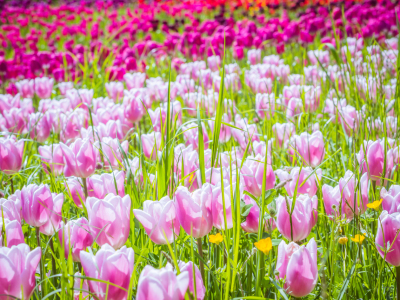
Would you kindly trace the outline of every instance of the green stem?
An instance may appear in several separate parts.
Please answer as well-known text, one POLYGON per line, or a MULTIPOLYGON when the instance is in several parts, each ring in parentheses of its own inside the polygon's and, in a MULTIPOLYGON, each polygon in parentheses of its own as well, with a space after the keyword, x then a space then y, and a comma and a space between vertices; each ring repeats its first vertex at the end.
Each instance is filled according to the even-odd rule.
POLYGON ((88 195, 87 184, 87 180, 86 178, 82 178, 83 187, 84 189, 85 199, 87 199, 88 195))
POLYGON ((400 266, 396 267, 396 279, 397 295, 397 300, 400 300, 400 267, 398 267, 400 266))
POLYGON ((198 249, 199 254, 202 259, 202 260, 199 260, 200 269, 203 282, 205 282, 205 273, 203 259, 203 255, 202 242, 201 238, 197 238, 196 241, 197 241, 198 249))
MULTIPOLYGON (((40 277, 41 285, 42 297, 44 294, 44 284, 43 280, 44 276, 43 262, 42 255, 39 263, 40 267, 40 277)), ((41 248, 40 237, 40 231, 39 227, 36 227, 36 232, 37 244, 39 248, 41 248)))

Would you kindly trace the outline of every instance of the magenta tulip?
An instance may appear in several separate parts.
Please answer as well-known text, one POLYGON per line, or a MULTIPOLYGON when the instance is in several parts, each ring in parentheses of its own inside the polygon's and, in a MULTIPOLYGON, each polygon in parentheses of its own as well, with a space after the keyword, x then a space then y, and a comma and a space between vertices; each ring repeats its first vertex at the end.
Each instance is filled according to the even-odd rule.
POLYGON ((176 276, 172 269, 172 267, 168 262, 167 266, 161 269, 156 269, 149 265, 145 267, 140 275, 137 290, 136 300, 149 300, 160 299, 183 300, 189 285, 189 273, 185 271, 176 276))
POLYGON ((80 260, 86 276, 104 281, 102 282, 89 280, 88 282, 90 291, 96 295, 101 300, 119 300, 127 298, 130 280, 134 267, 134 252, 132 248, 128 248, 125 246, 118 250, 114 250, 110 245, 106 244, 94 255, 91 251, 89 253, 84 251, 80 251, 80 260), (113 283, 113 285, 109 285, 105 282, 113 283))
POLYGON ((66 164, 64 173, 66 177, 74 176, 83 178, 87 178, 95 172, 96 164, 96 156, 92 143, 87 139, 83 140, 79 138, 68 147, 66 144, 60 143, 66 164))
POLYGON ((46 145, 40 146, 38 150, 42 160, 42 165, 45 172, 47 173, 50 171, 54 176, 58 176, 62 174, 64 169, 64 165, 63 154, 61 147, 59 144, 53 144, 51 145, 46 145))
POLYGON ((383 186, 380 193, 381 198, 383 199, 382 204, 382 209, 385 210, 390 214, 397 212, 400 212, 400 185, 393 185, 389 188, 388 192, 383 186))
POLYGON ((212 210, 211 203, 212 205, 212 186, 207 183, 202 186, 202 188, 195 191, 191 194, 187 188, 182 186, 177 188, 174 198, 175 198, 177 209, 177 214, 180 224, 188 235, 191 235, 196 238, 200 238, 208 234, 211 230, 213 225, 212 210))
POLYGON ((22 215, 25 222, 34 227, 40 227, 45 224, 49 221, 52 215, 53 211, 53 196, 48 186, 43 184, 39 186, 33 184, 24 187, 21 191, 22 215))
POLYGON ((94 197, 88 197, 86 203, 90 228, 93 236, 97 237, 96 241, 101 247, 105 244, 109 244, 115 249, 121 248, 124 245, 128 238, 130 230, 130 224, 131 202, 129 195, 123 197, 112 194, 108 194, 104 199, 98 199, 94 197))
POLYGON ((143 204, 143 210, 137 209, 133 210, 135 217, 143 226, 150 239, 155 243, 161 245, 171 243, 175 240, 175 236, 178 236, 180 231, 180 225, 176 209, 176 203, 166 196, 157 201, 146 200, 143 204))
POLYGON ((301 246, 291 241, 288 245, 283 241, 279 244, 278 251, 278 256, 276 265, 276 269, 279 273, 278 279, 285 279, 284 287, 287 294, 298 298, 307 296, 314 288, 318 280, 317 250, 317 246, 313 237, 306 246, 301 246))
POLYGON ((0 263, 1 267, 0 286, 0 295, 6 295, 4 299, 16 298, 19 299, 29 299, 31 296, 36 285, 35 272, 41 258, 41 250, 39 247, 31 251, 30 250, 28 245, 24 244, 20 244, 16 246, 0 248, 0 263), (8 295, 12 297, 7 297, 8 295))
POLYGON ((20 171, 22 165, 22 161, 24 148, 24 140, 18 140, 17 142, 16 137, 12 136, 7 138, 0 138, 0 167, 1 171, 2 171, 8 175, 14 174, 20 171))
POLYGON ((70 247, 72 256, 74 262, 80 262, 80 252, 85 250, 92 245, 95 237, 91 233, 88 220, 83 217, 76 220, 69 220, 65 226, 63 222, 60 225, 60 229, 58 232, 58 236, 60 243, 64 245, 64 250, 65 258, 67 259, 69 255, 70 247))
POLYGON ((290 215, 289 213, 292 207, 293 198, 280 196, 276 200, 276 207, 277 211, 276 220, 276 225, 280 233, 286 238, 291 241, 299 241, 307 238, 316 222, 317 218, 317 214, 318 198, 315 196, 311 198, 307 195, 297 195, 295 204, 291 218, 293 222, 290 222, 290 215))
POLYGON ((382 258, 385 258, 386 262, 397 267, 400 266, 400 239, 398 235, 400 228, 400 214, 397 212, 391 214, 386 211, 383 211, 380 216, 378 220, 378 227, 375 240, 376 246, 377 249, 382 258))
POLYGON ((189 283, 188 287, 190 292, 194 295, 194 281, 196 284, 196 292, 195 299, 199 300, 203 300, 205 297, 206 290, 203 281, 200 270, 199 269, 194 263, 190 261, 186 263, 182 261, 179 261, 178 265, 181 273, 188 272, 189 279, 189 283), (194 277, 193 274, 193 266, 194 268, 194 277))

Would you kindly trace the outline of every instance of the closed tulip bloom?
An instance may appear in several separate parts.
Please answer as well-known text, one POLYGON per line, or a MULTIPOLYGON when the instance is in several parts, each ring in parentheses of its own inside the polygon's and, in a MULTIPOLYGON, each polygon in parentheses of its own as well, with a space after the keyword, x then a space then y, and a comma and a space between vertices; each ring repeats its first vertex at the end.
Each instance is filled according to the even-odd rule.
POLYGON ((124 87, 122 82, 107 82, 109 83, 105 83, 105 86, 108 96, 115 101, 120 100, 123 98, 124 87))
POLYGON ((14 174, 20 171, 22 164, 23 155, 24 147, 24 140, 18 140, 13 136, 6 138, 0 138, 0 168, 5 174, 9 175, 14 174))
POLYGON ((94 146, 97 153, 96 161, 101 161, 100 153, 102 153, 104 160, 104 165, 106 168, 117 169, 122 167, 124 158, 124 154, 121 152, 125 152, 125 155, 127 155, 129 146, 128 140, 121 143, 116 139, 114 139, 107 137, 103 137, 100 143, 95 141, 94 146))
POLYGON ((74 262, 80 262, 80 252, 85 250, 93 244, 94 238, 90 231, 89 223, 86 218, 83 217, 76 220, 69 220, 65 226, 63 222, 60 225, 60 229, 58 232, 58 236, 60 243, 64 245, 64 254, 66 259, 68 259, 69 253, 69 249, 71 248, 72 257, 74 262))
POLYGON ((173 242, 175 240, 175 236, 178 236, 180 231, 180 225, 177 212, 176 211, 176 204, 167 195, 158 201, 146 200, 143 204, 143 210, 137 209, 133 210, 135 217, 143 226, 147 234, 152 241, 157 244, 162 245, 173 242))
MULTIPOLYGON (((19 221, 6 219, 4 217, 4 224, 6 237, 5 239, 7 242, 7 247, 12 248, 10 247, 18 245, 24 243, 25 243, 21 225, 19 221)), ((1 229, 0 231, 0 247, 2 246, 4 242, 4 238, 2 235, 2 231, 1 229)), ((0 219, 0 228, 2 229, 3 227, 3 222, 1 217, 0 219)), ((0 285, 1 287, 1 282, 0 285)))
MULTIPOLYGON (((191 124, 184 125, 183 124, 182 129, 185 141, 187 146, 192 145, 194 149, 198 149, 199 143, 199 133, 198 124, 196 123, 189 123, 191 124)), ((202 127, 203 139, 204 149, 208 149, 209 145, 209 137, 206 129, 204 123, 201 123, 202 127)))
POLYGON ((67 192, 72 198, 76 206, 83 209, 82 202, 85 204, 86 203, 86 199, 82 185, 81 179, 76 177, 69 177, 66 183, 67 192))
POLYGON ((305 162, 308 166, 315 167, 322 163, 325 153, 325 147, 323 137, 321 131, 314 131, 311 135, 306 132, 302 132, 300 136, 296 135, 292 137, 290 144, 297 152, 305 162))
POLYGON ((16 220, 17 220, 20 224, 22 220, 21 201, 20 196, 21 198, 21 193, 18 189, 14 194, 9 196, 8 199, 1 198, 0 201, 0 211, 2 215, 2 218, 7 219, 11 221, 16 220))
POLYGON ((39 113, 34 113, 29 115, 28 127, 28 131, 30 134, 31 139, 35 139, 40 143, 41 143, 45 142, 50 135, 51 129, 51 125, 49 122, 47 115, 37 112, 39 113))
POLYGON ((320 179, 322 175, 321 169, 319 169, 313 173, 313 170, 309 167, 302 168, 300 173, 300 167, 295 167, 289 173, 285 171, 279 169, 275 172, 281 182, 286 180, 290 180, 285 185, 285 189, 289 196, 293 197, 297 185, 297 194, 306 194, 312 197, 316 194, 318 189, 316 176, 320 179))
POLYGON ((87 178, 95 172, 96 164, 96 154, 93 147, 92 143, 87 139, 81 139, 79 138, 69 146, 62 143, 60 143, 63 153, 66 165, 64 173, 66 177, 74 176, 83 178, 87 178))
POLYGON ((196 238, 200 238, 208 234, 211 230, 213 225, 212 212, 212 188, 210 184, 206 183, 202 187, 191 194, 187 188, 182 186, 177 188, 174 198, 175 198, 177 209, 177 214, 180 224, 188 235, 192 235, 196 238))
POLYGON ((382 200, 383 198, 382 205, 382 209, 387 211, 390 214, 397 212, 400 212, 400 185, 393 185, 389 188, 388 192, 383 186, 380 193, 382 200))
POLYGON ((43 78, 35 78, 34 86, 37 96, 42 99, 50 98, 51 96, 54 80, 53 78, 41 77, 43 78))
POLYGON ((145 109, 143 105, 143 99, 134 95, 125 92, 125 96, 123 97, 124 115, 127 120, 128 120, 132 123, 138 122, 143 117, 145 113, 145 109))
POLYGON ((275 110, 275 96, 272 92, 272 94, 257 94, 256 97, 256 112, 259 117, 263 119, 265 118, 269 119, 274 116, 275 110))
POLYGON ((64 199, 64 195, 62 194, 58 194, 52 193, 53 207, 49 220, 44 224, 40 227, 40 232, 48 236, 52 236, 57 230, 62 220, 62 216, 61 212, 64 199))
POLYGON ((60 115, 60 118, 53 121, 52 126, 59 127, 61 124, 61 132, 60 130, 61 137, 63 141, 72 140, 73 140, 78 137, 85 121, 83 115, 79 113, 79 109, 75 109, 75 110, 69 113, 64 115, 60 115))
POLYGON ((322 188, 323 199, 324 203, 325 210, 327 215, 331 217, 338 217, 342 212, 342 216, 345 215, 344 209, 344 203, 341 199, 341 195, 339 185, 335 187, 329 186, 331 185, 324 184, 322 188))
POLYGON ((216 56, 211 56, 207 58, 208 66, 211 70, 213 72, 218 71, 218 70, 221 65, 221 61, 220 56, 216 56))
POLYGON ((276 269, 279 273, 278 279, 285 279, 284 287, 286 292, 290 295, 298 298, 307 296, 314 288, 318 280, 317 251, 317 246, 313 237, 306 246, 300 246, 293 242, 287 244, 283 241, 279 244, 278 251, 278 255, 276 269))
POLYGON ((199 156, 196 150, 193 150, 193 146, 191 145, 185 148, 186 147, 182 143, 174 148, 174 156, 175 154, 174 163, 174 170, 181 181, 183 178, 183 185, 191 191, 196 190, 199 186, 199 178, 197 173, 199 166, 199 156))
POLYGON ((101 246, 108 244, 117 249, 122 247, 128 239, 130 228, 130 223, 131 201, 129 194, 123 197, 109 194, 103 199, 99 199, 92 197, 88 197, 86 204, 90 228, 93 235, 97 237, 96 242, 101 246))
POLYGON ((43 170, 48 174, 49 170, 54 176, 58 176, 62 174, 64 169, 64 165, 63 154, 61 147, 59 144, 53 144, 51 145, 46 145, 40 146, 38 150, 41 157, 42 161, 43 170))
POLYGON ((189 273, 186 271, 177 275, 173 272, 172 267, 168 262, 166 267, 160 269, 156 269, 149 265, 145 267, 140 275, 137 290, 136 300, 152 300, 156 299, 175 300, 183 300, 189 285, 189 273))
POLYGON ((186 263, 182 261, 179 261, 178 265, 181 273, 186 272, 188 272, 189 281, 189 285, 188 287, 190 292, 194 295, 194 280, 196 284, 196 292, 195 299, 199 300, 203 300, 205 297, 206 290, 203 281, 200 270, 199 269, 194 263, 190 261, 186 263), (193 274, 193 265, 194 267, 194 277, 193 274))
POLYGON ((396 212, 391 214, 386 211, 383 211, 380 216, 378 222, 378 227, 375 240, 376 246, 377 249, 382 258, 385 258, 386 262, 396 267, 400 266, 400 239, 398 236, 398 232, 400 229, 400 213, 396 212))
POLYGON ((295 128, 294 124, 290 123, 285 123, 281 124, 279 123, 275 123, 272 128, 275 134, 275 137, 280 147, 284 146, 286 147, 290 139, 295 133, 295 128))
POLYGON ((124 186, 125 178, 125 173, 122 171, 115 171, 111 173, 104 173, 100 175, 95 174, 87 179, 88 193, 89 197, 95 197, 99 199, 104 199, 107 194, 111 194, 118 195, 122 197, 125 196, 124 186))
POLYGON ((143 150, 144 156, 150 159, 155 160, 157 156, 160 149, 161 143, 161 133, 159 132, 151 132, 153 133, 146 134, 142 134, 141 138, 143 150))
POLYGON ((250 211, 246 218, 245 222, 241 223, 241 226, 244 231, 250 233, 256 233, 258 232, 259 224, 259 219, 260 209, 256 201, 246 194, 243 199, 246 205, 252 204, 253 205, 250 209, 250 211))
POLYGON ((4 112, 5 126, 9 132, 17 133, 22 134, 27 132, 26 126, 26 122, 27 116, 24 115, 24 111, 22 109, 13 107, 9 110, 4 112))
POLYGON ((35 287, 36 283, 35 275, 37 267, 41 258, 41 250, 39 247, 31 251, 30 250, 28 245, 24 244, 20 244, 16 246, 0 248, 0 262, 2 273, 0 280, 0 295, 7 295, 2 299, 11 299, 15 298, 20 299, 29 299, 31 296, 35 287))
POLYGON ((354 215, 358 215, 363 213, 367 210, 368 198, 368 177, 366 173, 360 177, 360 184, 357 189, 358 181, 355 174, 349 170, 345 173, 344 177, 339 180, 339 184, 340 192, 342 196, 342 200, 344 203, 344 211, 346 215, 349 220, 353 219, 354 215))
POLYGON ((89 295, 87 291, 89 291, 89 286, 88 288, 87 280, 77 277, 83 275, 77 271, 74 275, 76 276, 74 280, 74 300, 87 299, 88 299, 88 295, 89 295))
MULTIPOLYGON (((261 196, 262 192, 263 185, 264 169, 264 162, 266 158, 257 153, 256 157, 249 156, 243 164, 240 172, 243 176, 244 181, 245 189, 252 194, 257 197, 261 196)), ((265 179, 265 189, 268 190, 273 188, 275 184, 275 175, 271 166, 267 163, 265 179)))
POLYGON ((250 49, 252 50, 248 50, 247 54, 249 63, 252 65, 253 65, 257 64, 261 62, 261 49, 250 49))
MULTIPOLYGON (((231 198, 231 190, 230 186, 225 186, 222 191, 221 186, 213 187, 212 196, 212 206, 213 226, 220 230, 223 229, 225 230, 233 227, 232 215, 231 198), (225 203, 226 221, 226 229, 225 224, 224 207, 223 203, 225 203)), ((236 187, 232 187, 234 194, 236 187)))
POLYGON ((316 222, 317 218, 317 212, 318 200, 316 196, 311 198, 307 195, 297 195, 296 201, 292 216, 292 227, 291 224, 288 209, 291 210, 293 198, 287 197, 287 204, 285 197, 279 196, 276 200, 277 215, 276 218, 276 224, 279 231, 284 237, 291 241, 299 241, 307 238, 316 222))
POLYGON ((60 82, 59 84, 58 82, 58 87, 60 91, 60 94, 63 96, 65 96, 67 91, 71 89, 73 89, 74 85, 73 87, 73 82, 60 82))
POLYGON ((91 105, 93 98, 94 91, 91 89, 71 89, 66 92, 66 96, 70 101, 72 110, 73 109, 75 109, 78 105, 82 108, 84 108, 90 105, 91 105))
POLYGON ((119 300, 127 298, 130 280, 134 267, 134 252, 132 248, 128 248, 125 246, 118 250, 114 250, 110 245, 106 244, 94 255, 91 250, 89 253, 84 251, 80 251, 80 260, 86 276, 98 279, 104 282, 90 280, 88 282, 90 291, 101 300, 119 300), (106 282, 112 283, 115 285, 108 285, 106 282))
POLYGON ((35 92, 34 87, 34 80, 25 79, 15 83, 16 86, 22 98, 33 98, 35 92))
POLYGON ((50 219, 52 215, 53 209, 53 197, 48 186, 43 184, 39 186, 33 184, 24 187, 21 191, 22 215, 25 222, 34 227, 39 227, 47 223, 50 219))
MULTIPOLYGON (((232 135, 231 132, 231 127, 227 125, 223 124, 221 124, 220 129, 219 138, 219 142, 222 143, 227 143, 230 139, 232 135)), ((215 125, 214 120, 209 120, 208 122, 209 126, 211 129, 212 135, 214 132, 214 127, 215 125)), ((229 118, 227 114, 223 114, 222 119, 222 121, 228 124, 229 124, 229 118)))
POLYGON ((391 174, 394 163, 394 159, 393 150, 391 149, 389 143, 386 147, 386 156, 385 153, 385 141, 383 138, 382 140, 372 141, 364 141, 364 144, 357 155, 357 159, 360 165, 360 169, 362 173, 367 173, 370 179, 374 181, 380 181, 382 177, 387 178, 391 178, 391 174), (383 170, 385 164, 386 166, 386 170, 383 170))
POLYGON ((146 75, 145 73, 141 73, 137 72, 139 73, 125 73, 123 77, 127 86, 127 89, 130 90, 134 88, 142 88, 146 79, 146 75))

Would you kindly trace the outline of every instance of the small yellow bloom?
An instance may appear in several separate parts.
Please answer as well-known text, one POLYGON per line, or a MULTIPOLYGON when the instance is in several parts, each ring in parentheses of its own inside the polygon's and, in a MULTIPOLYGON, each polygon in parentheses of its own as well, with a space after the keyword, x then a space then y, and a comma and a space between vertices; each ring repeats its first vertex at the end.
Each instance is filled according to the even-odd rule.
POLYGON ((267 255, 272 248, 272 242, 270 237, 269 237, 265 239, 261 239, 260 241, 254 243, 254 244, 258 250, 262 251, 263 253, 267 255))
POLYGON ((217 235, 210 235, 209 238, 209 242, 219 245, 219 242, 220 244, 223 240, 223 238, 221 234, 219 233, 215 234, 217 235))
POLYGON ((377 211, 378 211, 381 204, 383 200, 383 199, 378 200, 380 201, 375 201, 372 203, 368 203, 367 206, 368 208, 375 209, 377 211))
POLYGON ((365 236, 364 235, 356 234, 354 238, 351 238, 352 241, 356 243, 359 243, 360 245, 362 244, 364 239, 365 239, 365 236))
POLYGON ((346 237, 340 237, 338 241, 340 243, 338 244, 344 245, 348 242, 348 238, 346 237))

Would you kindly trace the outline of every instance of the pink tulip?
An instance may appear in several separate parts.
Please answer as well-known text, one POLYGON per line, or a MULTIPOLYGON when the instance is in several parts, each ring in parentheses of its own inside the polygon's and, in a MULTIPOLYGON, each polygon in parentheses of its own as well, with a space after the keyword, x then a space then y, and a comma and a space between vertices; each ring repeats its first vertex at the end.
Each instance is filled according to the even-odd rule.
POLYGON ((64 200, 64 196, 65 195, 61 194, 52 193, 53 207, 48 221, 40 227, 40 232, 48 236, 52 236, 57 230, 59 227, 59 225, 62 220, 62 207, 64 200))
POLYGON ((128 248, 125 246, 118 250, 114 250, 110 245, 106 244, 101 247, 101 248, 95 255, 91 252, 80 251, 80 260, 86 276, 100 280, 103 282, 89 280, 88 282, 90 291, 96 295, 101 300, 115 300, 126 299, 127 297, 130 281, 134 267, 134 252, 132 248, 128 248), (113 283, 115 285, 109 285, 105 282, 113 283))
POLYGON ((245 195, 243 199, 243 200, 246 205, 251 204, 253 205, 250 210, 249 214, 247 215, 246 220, 242 223, 241 224, 242 229, 246 232, 251 233, 257 233, 259 228, 259 221, 260 209, 256 201, 251 198, 250 196, 246 195, 245 195))
POLYGON ((13 136, 11 136, 7 138, 0 138, 0 168, 5 174, 9 175, 14 174, 20 171, 22 164, 23 155, 24 147, 24 140, 18 140, 13 136))
POLYGON ((50 171, 54 176, 58 176, 62 174, 64 169, 63 153, 60 145, 58 144, 51 144, 53 145, 48 145, 40 146, 38 149, 39 153, 41 157, 42 161, 43 170, 47 173, 50 171))
POLYGON ((303 111, 303 103, 301 99, 297 98, 291 98, 287 106, 286 117, 288 119, 292 119, 295 117, 299 116, 303 111))
POLYGON ((263 119, 265 118, 270 119, 274 116, 275 110, 275 96, 272 92, 272 94, 257 94, 256 97, 256 112, 259 117, 263 119))
POLYGON ((144 73, 125 73, 123 77, 127 86, 127 89, 130 90, 134 88, 142 88, 146 79, 146 74, 144 73))
POLYGON ((393 185, 389 188, 388 192, 383 186, 380 193, 381 198, 383 199, 382 204, 382 209, 388 211, 389 214, 392 214, 396 212, 400 212, 400 186, 398 185, 393 185))
POLYGON ((98 245, 102 246, 105 244, 109 244, 115 249, 121 248, 124 245, 128 238, 130 230, 130 224, 131 202, 129 195, 123 197, 109 194, 103 199, 98 199, 94 197, 87 197, 86 204, 90 228, 93 236, 97 237, 96 241, 98 245))
POLYGON ((202 103, 202 99, 204 98, 204 95, 200 93, 195 92, 193 93, 187 93, 182 95, 182 97, 184 100, 186 108, 186 112, 189 113, 187 114, 193 117, 197 116, 197 108, 200 103, 202 103))
POLYGON ((189 285, 190 280, 188 271, 181 272, 179 275, 175 275, 172 267, 168 262, 166 267, 160 269, 156 269, 149 265, 145 267, 140 275, 137 290, 136 300, 149 300, 160 299, 183 300, 189 285))
POLYGON ((144 115, 146 111, 143 105, 144 101, 139 97, 135 95, 128 93, 125 92, 125 96, 123 97, 124 115, 126 119, 133 123, 140 121, 141 119, 144 115))
POLYGON ((47 115, 38 112, 33 114, 29 115, 28 130, 30 134, 31 139, 35 139, 40 143, 41 143, 45 142, 50 135, 51 125, 48 120, 48 119, 47 115))
POLYGON ((34 84, 35 84, 34 80, 25 79, 17 82, 16 81, 16 86, 22 98, 28 98, 32 99, 34 95, 35 92, 34 88, 34 84))
POLYGON ((78 272, 77 272, 73 275, 78 276, 74 279, 74 300, 87 299, 89 294, 85 291, 89 291, 87 280, 77 277, 80 276, 82 276, 82 274, 78 272))
POLYGON ((24 187, 21 191, 22 215, 25 222, 34 227, 40 227, 45 224, 49 221, 52 215, 53 211, 53 197, 48 186, 43 184, 39 186, 33 184, 24 187))
POLYGON ((400 229, 400 214, 396 212, 391 214, 386 211, 383 211, 380 216, 378 220, 378 227, 375 240, 376 247, 378 251, 382 258, 385 258, 386 262, 396 267, 400 266, 400 238, 398 237, 398 233, 400 229))
POLYGON ((295 133, 295 126, 291 123, 285 123, 281 124, 279 123, 275 123, 272 128, 279 146, 281 147, 284 146, 286 147, 290 139, 295 133))
POLYGON ((144 156, 150 159, 155 160, 157 156, 161 146, 161 133, 159 132, 151 132, 153 133, 146 134, 142 134, 141 138, 143 150, 144 156))
MULTIPOLYGON (((4 222, 4 226, 6 235, 7 247, 10 248, 10 247, 25 243, 21 225, 19 221, 15 220, 10 220, 5 218, 4 221, 2 221, 1 217, 0 219, 0 225, 2 229, 3 227, 3 222, 4 222)), ((2 234, 0 230, 0 247, 4 244, 3 240, 5 238, 1 236, 2 234)))
POLYGON ((9 110, 4 112, 5 126, 9 132, 23 134, 27 132, 26 126, 26 122, 27 118, 24 114, 24 113, 23 109, 16 108, 12 108, 9 110))
POLYGON ((279 231, 284 237, 291 241, 299 241, 307 238, 317 221, 317 213, 318 199, 315 195, 311 198, 307 195, 297 195, 294 209, 292 215, 292 226, 291 226, 289 210, 290 211, 292 207, 292 198, 288 197, 279 196, 276 200, 277 215, 276 218, 276 224, 279 231))
POLYGON ((311 64, 319 66, 321 64, 325 66, 329 65, 329 51, 317 50, 311 50, 307 52, 308 57, 310 60, 311 64))
POLYGON ((83 208, 82 203, 82 201, 85 205, 86 201, 86 200, 83 188, 82 187, 81 179, 79 178, 73 177, 69 177, 66 183, 67 192, 72 198, 77 207, 82 208, 83 208))
POLYGON ((348 169, 343 177, 339 181, 340 194, 342 195, 342 205, 344 205, 344 211, 346 215, 349 220, 353 219, 354 215, 358 215, 363 213, 367 210, 368 198, 368 179, 367 174, 362 175, 360 179, 360 184, 357 190, 357 183, 358 181, 355 174, 348 169))
POLYGON ((297 151, 297 152, 302 158, 306 163, 308 165, 312 167, 316 167, 322 163, 325 153, 325 147, 323 137, 321 131, 315 131, 311 135, 306 132, 301 133, 300 136, 296 135, 293 136, 290 142, 290 146, 297 151))
POLYGON ((36 285, 35 272, 41 258, 41 251, 40 247, 30 251, 29 246, 25 244, 20 244, 16 246, 0 248, 0 260, 4 276, 1 276, 0 281, 0 295, 7 295, 1 298, 8 299, 12 298, 23 299, 30 299, 36 285), (8 295, 12 297, 7 297, 8 295))
MULTIPOLYGON (((213 226, 220 230, 223 229, 225 230, 233 227, 232 215, 231 198, 231 190, 230 186, 224 186, 224 189, 221 189, 221 185, 213 188, 212 195, 212 208, 213 226), (226 227, 225 224, 224 207, 223 203, 225 203, 226 221, 226 227), (222 195, 223 192, 223 197, 222 195)), ((234 194, 236 190, 236 187, 232 187, 234 194)))
POLYGON ((235 120, 235 126, 243 130, 232 128, 232 135, 234 138, 239 144, 242 150, 246 149, 247 145, 248 144, 250 139, 253 141, 257 141, 261 140, 259 138, 256 124, 249 124, 247 120, 242 118, 238 115, 236 115, 235 120))
POLYGON ((109 83, 105 83, 105 86, 107 93, 110 98, 114 100, 114 102, 118 101, 118 100, 122 99, 124 91, 124 87, 122 83, 120 82, 107 82, 109 83))
POLYGON ((13 97, 12 95, 8 94, 4 95, 0 95, 0 113, 4 115, 5 113, 13 108, 20 108, 20 94, 18 93, 13 97))
MULTIPOLYGON (((221 171, 222 173, 223 179, 227 186, 228 184, 229 186, 230 178, 230 171, 229 169, 224 167, 220 168, 210 168, 212 167, 205 169, 205 183, 209 183, 214 186, 218 185, 221 181, 221 171)), ((198 185, 202 187, 200 170, 196 171, 196 176, 198 181, 198 185)))
POLYGON ((64 141, 71 140, 69 139, 73 140, 78 137, 82 127, 83 127, 84 121, 84 117, 81 113, 80 115, 79 109, 75 109, 75 110, 65 115, 61 115, 60 118, 52 121, 52 125, 54 128, 54 124, 57 128, 60 124, 62 126, 61 133, 60 131, 61 136, 64 141))
POLYGON ((11 221, 16 220, 17 220, 20 224, 22 220, 21 193, 18 189, 14 194, 9 196, 8 199, 1 198, 0 201, 0 210, 3 219, 7 219, 11 221))
POLYGON ((42 77, 44 78, 35 78, 34 85, 35 91, 38 97, 42 99, 50 98, 51 96, 53 87, 54 79, 52 78, 42 77))
MULTIPOLYGON (((240 172, 243 176, 244 183, 245 189, 256 197, 260 197, 262 193, 265 157, 264 157, 259 154, 255 157, 249 156, 243 164, 240 172)), ((265 189, 268 190, 273 188, 275 184, 275 175, 271 166, 272 165, 267 164, 266 170, 267 174, 266 173, 265 189)))
POLYGON ((58 236, 60 243, 64 245, 64 254, 66 259, 68 259, 70 248, 72 256, 74 262, 80 262, 80 252, 85 250, 93 244, 94 238, 90 231, 89 224, 88 220, 83 217, 76 220, 69 220, 65 226, 62 221, 60 225, 60 229, 58 232, 58 236))
POLYGON ((194 295, 194 280, 196 284, 196 292, 195 299, 199 300, 203 300, 205 296, 206 291, 200 271, 197 266, 192 262, 190 261, 186 263, 182 261, 179 261, 178 265, 181 273, 188 272, 189 276, 189 285, 188 287, 190 292, 194 295), (193 274, 193 265, 194 267, 194 277, 193 274))
POLYGON ((179 234, 180 230, 180 225, 176 209, 176 203, 166 196, 157 201, 146 200, 143 204, 143 210, 137 209, 133 210, 135 217, 143 226, 147 234, 152 241, 157 244, 162 245, 169 243, 172 243, 179 234))
POLYGON ((206 182, 202 187, 191 194, 186 187, 178 187, 174 196, 177 207, 177 214, 180 224, 188 235, 191 235, 195 238, 200 238, 208 234, 211 230, 213 225, 211 201, 212 201, 212 186, 206 182))
POLYGON ((253 65, 257 64, 261 62, 261 49, 250 49, 252 50, 248 50, 247 54, 249 63, 252 65, 253 65))
POLYGON ((64 173, 66 177, 74 176, 83 178, 87 178, 95 172, 96 164, 96 154, 92 144, 88 139, 83 140, 79 138, 68 147, 66 144, 60 143, 64 158, 66 164, 64 173))
POLYGON ((318 188, 316 175, 320 182, 321 178, 321 169, 317 169, 313 174, 313 170, 309 167, 302 168, 301 173, 299 167, 295 167, 289 173, 285 171, 279 169, 275 172, 281 182, 286 181, 285 188, 286 191, 290 197, 293 197, 296 186, 297 186, 297 194, 306 194, 312 197, 316 195, 318 188))
POLYGON ((393 151, 388 143, 386 146, 386 156, 385 153, 385 141, 383 138, 382 140, 372 141, 365 141, 358 154, 357 155, 357 159, 359 163, 361 172, 363 173, 367 173, 369 178, 374 181, 379 181, 383 178, 391 178, 392 169, 394 164, 394 158, 393 151), (386 170, 383 170, 385 164, 386 166, 386 170))
POLYGON ((78 106, 83 109, 86 107, 91 105, 93 99, 93 95, 94 91, 91 89, 92 90, 84 89, 71 89, 66 92, 66 96, 70 101, 72 110, 73 109, 74 109, 78 106))
POLYGON ((345 212, 343 208, 345 207, 343 202, 341 199, 340 189, 338 184, 336 187, 329 186, 331 185, 324 184, 322 188, 323 199, 324 203, 325 210, 327 215, 331 217, 333 216, 336 217, 340 216, 340 211, 342 215, 343 217, 345 213, 345 212))
POLYGON ((58 82, 58 87, 60 91, 60 94, 63 96, 65 96, 68 90, 70 90, 74 88, 73 82, 60 82, 59 84, 58 82))
POLYGON ((111 194, 118 195, 122 197, 125 196, 124 186, 125 178, 125 173, 121 171, 115 171, 111 173, 104 173, 100 175, 95 174, 87 179, 88 195, 99 199, 104 199, 107 194, 111 194), (115 190, 117 185, 117 191, 115 190))
POLYGON ((220 56, 211 56, 207 58, 208 66, 211 70, 213 72, 218 71, 218 70, 221 65, 221 61, 220 56))
POLYGON ((101 142, 95 142, 94 145, 95 151, 97 152, 97 156, 96 160, 101 162, 101 153, 103 156, 105 168, 117 169, 121 167, 124 159, 124 154, 121 152, 125 152, 126 156, 128 153, 128 149, 129 145, 128 141, 126 141, 119 143, 117 139, 113 139, 108 137, 104 137, 101 142))
MULTIPOLYGON (((230 140, 232 135, 231 132, 231 127, 227 125, 221 123, 219 137, 219 142, 222 143, 226 143, 230 140)), ((214 127, 215 125, 214 120, 209 120, 208 122, 209 126, 211 129, 212 135, 214 132, 214 127)), ((229 124, 229 118, 227 114, 223 114, 222 118, 222 122, 229 124)))
POLYGON ((191 191, 195 191, 198 187, 198 178, 197 171, 199 167, 199 157, 197 151, 193 150, 193 146, 191 145, 185 148, 184 144, 179 144, 181 145, 176 146, 174 150, 175 159, 174 164, 174 170, 181 181, 183 178, 183 185, 187 187, 191 191))
POLYGON ((285 281, 284 286, 285 292, 294 297, 299 298, 307 296, 314 288, 318 280, 317 250, 317 246, 313 237, 306 246, 300 246, 292 241, 288 245, 283 241, 279 244, 278 251, 278 255, 276 269, 279 273, 278 279, 284 279, 285 281))

